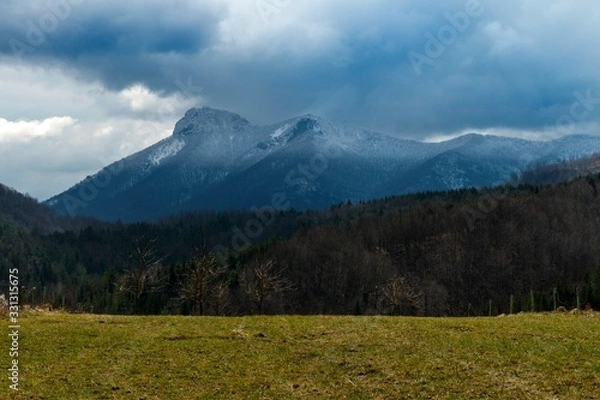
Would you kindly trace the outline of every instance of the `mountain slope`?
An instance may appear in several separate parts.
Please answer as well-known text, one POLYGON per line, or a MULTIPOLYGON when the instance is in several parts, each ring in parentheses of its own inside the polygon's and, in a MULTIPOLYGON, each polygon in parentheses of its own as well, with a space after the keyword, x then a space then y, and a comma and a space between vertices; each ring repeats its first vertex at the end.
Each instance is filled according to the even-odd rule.
POLYGON ((569 162, 565 162, 538 167, 525 172, 522 178, 523 182, 531 184, 554 184, 569 181, 575 178, 588 175, 600 174, 600 155, 594 155, 594 156, 569 162))
POLYGON ((90 225, 93 221, 81 218, 67 218, 58 214, 48 206, 40 203, 35 199, 21 193, 0 183, 0 221, 19 228, 29 231, 36 230, 42 233, 47 233, 71 229, 78 229, 84 226, 90 225))
POLYGON ((172 136, 105 168, 67 191, 50 199, 47 203, 61 213, 92 216, 108 220, 122 219, 127 221, 156 219, 173 213, 203 209, 223 210, 268 207, 279 209, 292 208, 303 209, 324 207, 347 200, 358 201, 412 192, 486 186, 500 183, 532 164, 545 164, 587 156, 600 151, 600 138, 580 135, 547 142, 532 142, 518 139, 470 134, 443 143, 425 143, 393 137, 350 126, 338 125, 312 115, 305 115, 267 126, 254 126, 245 119, 231 112, 205 108, 189 110, 176 125, 172 136))
POLYGON ((50 208, 44 205, 39 204, 36 200, 4 185, 0 184, 0 219, 12 224, 20 226, 27 229, 32 229, 37 228, 42 230, 49 231, 56 229, 59 225, 58 218, 50 208))

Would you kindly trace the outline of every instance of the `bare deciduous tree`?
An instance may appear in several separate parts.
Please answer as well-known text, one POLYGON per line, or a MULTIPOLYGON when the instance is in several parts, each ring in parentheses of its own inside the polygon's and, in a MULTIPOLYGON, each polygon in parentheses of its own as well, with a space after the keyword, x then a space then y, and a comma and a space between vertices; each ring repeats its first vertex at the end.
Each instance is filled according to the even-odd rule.
MULTIPOLYGON (((208 304, 212 301, 217 315, 223 311, 227 304, 229 295, 228 286, 225 282, 219 281, 226 271, 226 266, 221 264, 213 254, 204 252, 202 255, 194 255, 186 264, 186 268, 181 280, 181 284, 179 292, 180 300, 192 302, 195 314, 204 315, 208 304)), ((202 253, 197 250, 197 254, 202 253)))
POLYGON ((146 240, 143 238, 139 238, 135 240, 136 247, 134 253, 129 257, 133 260, 133 266, 127 270, 120 282, 116 284, 120 291, 128 293, 133 297, 133 308, 134 314, 138 314, 140 309, 140 303, 142 296, 146 293, 154 292, 160 290, 162 280, 159 274, 162 258, 157 255, 154 247, 157 239, 146 240))
POLYGON ((396 276, 381 288, 380 293, 380 309, 385 313, 396 315, 408 314, 413 315, 418 314, 422 311, 423 305, 423 295, 406 277, 396 276))
POLYGON ((212 302, 215 313, 218 316, 227 313, 230 306, 230 299, 229 286, 227 282, 221 281, 214 286, 211 292, 212 302))
POLYGON ((276 295, 282 294, 293 289, 292 283, 282 276, 282 271, 275 271, 275 263, 273 259, 269 259, 264 262, 257 262, 255 267, 245 271, 241 277, 241 282, 246 292, 255 306, 258 314, 263 314, 265 302, 276 295))

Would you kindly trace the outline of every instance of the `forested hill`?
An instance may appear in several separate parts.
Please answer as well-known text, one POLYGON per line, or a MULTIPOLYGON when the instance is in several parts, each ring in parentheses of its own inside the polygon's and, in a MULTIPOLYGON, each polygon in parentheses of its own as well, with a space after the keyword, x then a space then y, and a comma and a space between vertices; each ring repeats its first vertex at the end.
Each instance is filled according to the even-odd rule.
POLYGON ((0 184, 0 218, 10 223, 17 224, 29 229, 40 226, 46 227, 49 231, 54 228, 56 218, 54 212, 48 207, 40 204, 34 199, 28 196, 22 194, 10 188, 0 184))
POLYGON ((27 195, 22 194, 15 190, 4 185, 0 184, 0 221, 9 224, 14 225, 26 230, 36 230, 42 233, 81 228, 93 224, 98 224, 89 218, 84 219, 80 217, 72 218, 58 215, 49 207, 40 203, 35 199, 27 195))
POLYGON ((577 177, 600 173, 600 154, 596 154, 591 157, 573 161, 553 164, 537 167, 525 172, 521 178, 521 181, 533 184, 555 184, 568 181, 577 177))
POLYGON ((19 267, 24 290, 24 302, 51 302, 54 306, 86 311, 120 313, 196 313, 209 314, 280 313, 369 313, 435 315, 484 315, 509 312, 512 295, 512 311, 552 309, 556 305, 600 308, 600 217, 599 176, 595 175, 554 186, 509 186, 488 190, 466 190, 396 197, 360 204, 341 204, 324 211, 235 213, 201 213, 169 218, 157 224, 114 224, 46 235, 34 232, 21 233, 9 225, 0 224, 1 273, 6 275, 8 268, 19 267), (145 284, 138 288, 133 282, 142 273, 145 284))

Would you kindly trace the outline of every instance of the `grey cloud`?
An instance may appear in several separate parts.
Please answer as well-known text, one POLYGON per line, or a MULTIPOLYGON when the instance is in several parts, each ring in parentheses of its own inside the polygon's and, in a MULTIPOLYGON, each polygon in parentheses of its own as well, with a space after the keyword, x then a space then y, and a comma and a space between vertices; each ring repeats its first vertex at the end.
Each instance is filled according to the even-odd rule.
MULTIPOLYGON (((82 80, 100 79, 107 89, 119 90, 139 81, 155 91, 182 92, 181 82, 192 82, 210 105, 231 109, 260 124, 310 111, 333 119, 418 137, 433 132, 455 132, 468 127, 484 129, 496 126, 533 129, 551 125, 573 105, 575 92, 589 89, 600 98, 599 50, 594 42, 599 30, 600 5, 589 2, 576 4, 560 0, 454 1, 405 2, 385 0, 368 2, 338 1, 270 2, 274 5, 285 4, 265 21, 252 5, 241 15, 233 12, 243 4, 238 0, 197 2, 87 1, 73 6, 69 16, 48 36, 46 43, 23 55, 24 62, 58 64, 82 80), (411 52, 427 57, 417 72, 411 52), (472 9, 479 10, 465 20, 460 19, 472 9)), ((8 40, 15 37, 26 43, 27 21, 38 22, 49 9, 45 1, 20 2, 13 0, 0 5, 0 50, 6 61, 12 55, 8 40)), ((585 118, 599 120, 600 114, 596 108, 585 118)))

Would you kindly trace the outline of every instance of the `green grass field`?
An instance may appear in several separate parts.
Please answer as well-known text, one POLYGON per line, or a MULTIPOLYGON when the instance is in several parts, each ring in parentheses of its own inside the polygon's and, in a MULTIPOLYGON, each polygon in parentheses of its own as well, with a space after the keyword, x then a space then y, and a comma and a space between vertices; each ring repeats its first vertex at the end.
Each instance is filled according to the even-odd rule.
MULTIPOLYGON (((163 316, 141 317, 41 313, 22 317, 19 348, 20 382, 18 395, 9 390, 6 378, 2 398, 45 399, 291 399, 296 398, 377 399, 600 399, 600 315, 541 314, 486 318, 440 318, 291 316, 231 317, 227 318, 163 316)), ((8 367, 8 343, 5 339, 7 351, 3 351, 3 364, 8 367)))

